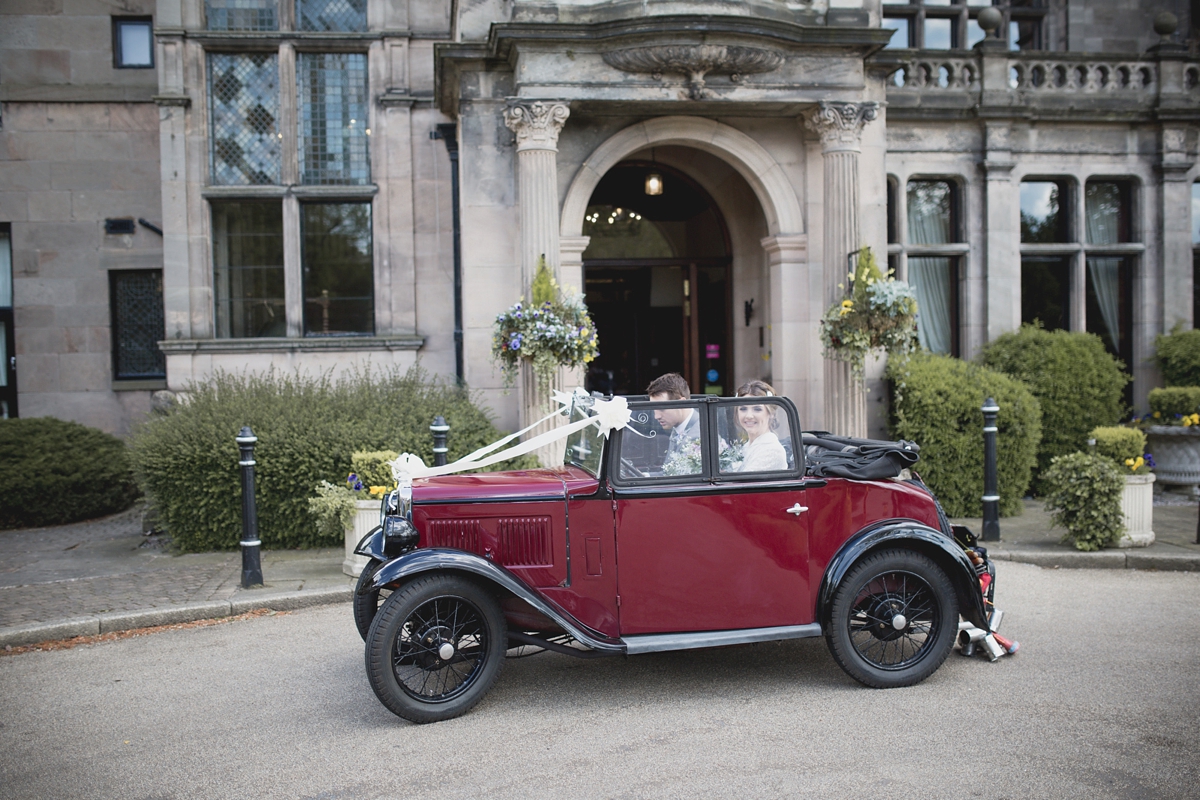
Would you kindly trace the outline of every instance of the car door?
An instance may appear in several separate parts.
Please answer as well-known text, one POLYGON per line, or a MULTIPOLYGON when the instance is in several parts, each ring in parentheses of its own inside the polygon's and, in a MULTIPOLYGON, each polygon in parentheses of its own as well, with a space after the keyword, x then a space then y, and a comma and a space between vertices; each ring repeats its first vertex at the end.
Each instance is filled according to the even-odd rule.
MULTIPOLYGON (((809 531, 804 499, 803 468, 793 455, 787 469, 740 474, 729 459, 737 444, 734 430, 726 431, 727 402, 712 400, 662 404, 699 413, 699 446, 671 447, 671 436, 680 426, 668 428, 653 415, 657 404, 635 404, 632 421, 617 439, 610 471, 616 507, 619 612, 621 635, 742 629, 802 624, 812 621, 808 571, 809 531)), ((770 404, 784 419, 786 437, 796 428, 792 404, 777 401, 770 404)))

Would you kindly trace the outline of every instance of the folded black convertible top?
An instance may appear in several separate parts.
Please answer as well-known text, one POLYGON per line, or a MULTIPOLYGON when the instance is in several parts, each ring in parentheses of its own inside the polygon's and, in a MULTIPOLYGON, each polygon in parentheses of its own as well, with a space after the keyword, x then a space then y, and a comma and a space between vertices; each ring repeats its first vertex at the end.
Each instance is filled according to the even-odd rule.
POLYGON ((819 477, 837 477, 861 480, 875 480, 899 477, 902 471, 916 463, 919 457, 919 446, 912 442, 903 440, 898 442, 840 437, 822 431, 804 432, 803 441, 807 474, 819 477))

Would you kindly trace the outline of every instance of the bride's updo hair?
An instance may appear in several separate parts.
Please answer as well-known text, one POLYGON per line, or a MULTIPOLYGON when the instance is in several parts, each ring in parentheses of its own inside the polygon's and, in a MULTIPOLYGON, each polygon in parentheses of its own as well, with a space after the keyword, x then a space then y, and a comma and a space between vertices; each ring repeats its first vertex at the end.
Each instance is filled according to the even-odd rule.
POLYGON ((760 380, 751 380, 742 384, 736 391, 735 396, 740 397, 752 396, 763 397, 771 397, 776 395, 774 389, 767 382, 760 380))
MULTIPOLYGON (((761 380, 750 380, 739 386, 735 393, 735 397, 775 397, 776 393, 771 385, 761 380)), ((773 431, 779 428, 779 421, 777 415, 777 404, 771 403, 766 405, 770 418, 770 429, 773 431)))

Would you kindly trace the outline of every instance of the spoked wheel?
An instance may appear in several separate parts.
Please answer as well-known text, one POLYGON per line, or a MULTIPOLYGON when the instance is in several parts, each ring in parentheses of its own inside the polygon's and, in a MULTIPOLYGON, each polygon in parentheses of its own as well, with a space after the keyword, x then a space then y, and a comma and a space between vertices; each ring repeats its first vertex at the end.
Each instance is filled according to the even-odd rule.
POLYGON ((503 664, 507 645, 506 623, 497 601, 478 585, 464 578, 446 575, 422 576, 395 591, 383 602, 366 638, 366 667, 371 686, 385 706, 400 717, 419 723, 439 721, 459 716, 474 706, 492 686, 503 664))
POLYGON ((847 673, 865 685, 878 688, 893 688, 919 683, 935 671, 950 653, 957 627, 958 605, 954 589, 942 569, 924 554, 904 550, 887 550, 868 556, 849 571, 835 592, 827 641, 834 658, 847 673))
POLYGON ((392 593, 388 590, 376 590, 360 595, 360 590, 371 582, 374 575, 385 562, 371 559, 363 569, 356 585, 352 601, 355 624, 362 638, 366 640, 371 624, 382 602, 392 593))

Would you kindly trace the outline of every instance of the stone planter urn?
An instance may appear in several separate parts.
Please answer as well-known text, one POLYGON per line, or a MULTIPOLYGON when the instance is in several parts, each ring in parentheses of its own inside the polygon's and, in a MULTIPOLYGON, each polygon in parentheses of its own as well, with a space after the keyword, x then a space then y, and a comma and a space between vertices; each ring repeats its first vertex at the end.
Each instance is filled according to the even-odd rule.
POLYGON ((1176 426, 1151 426, 1146 429, 1148 451, 1152 454, 1156 465, 1154 471, 1160 484, 1197 487, 1200 483, 1200 428, 1176 426))
POLYGON ((1123 548, 1148 546, 1154 542, 1155 535, 1152 529, 1153 511, 1153 485, 1157 476, 1153 474, 1125 476, 1125 485, 1120 502, 1121 511, 1124 516, 1125 531, 1117 543, 1117 547, 1123 548))
POLYGON ((357 500, 356 509, 351 525, 345 529, 345 559, 343 563, 343 572, 357 578, 368 562, 368 558, 354 554, 354 550, 360 540, 380 524, 380 518, 381 500, 357 500))

